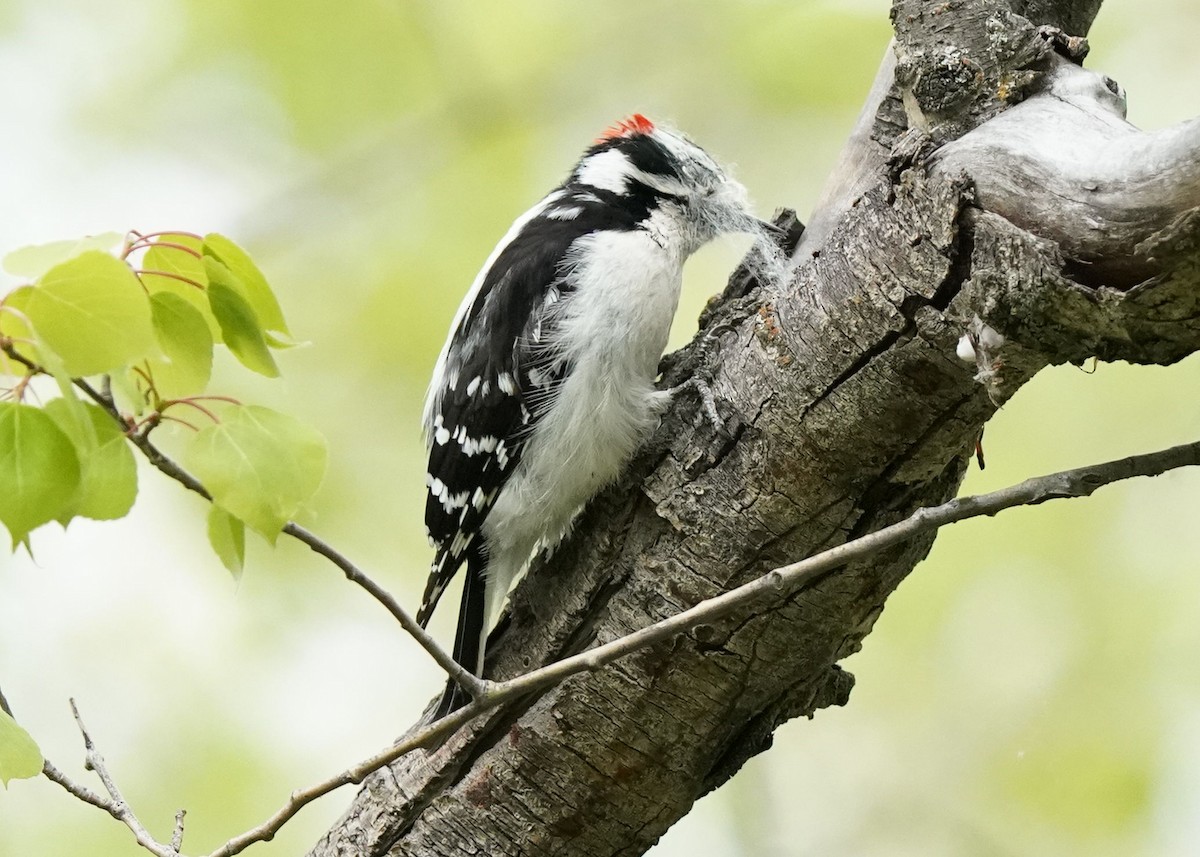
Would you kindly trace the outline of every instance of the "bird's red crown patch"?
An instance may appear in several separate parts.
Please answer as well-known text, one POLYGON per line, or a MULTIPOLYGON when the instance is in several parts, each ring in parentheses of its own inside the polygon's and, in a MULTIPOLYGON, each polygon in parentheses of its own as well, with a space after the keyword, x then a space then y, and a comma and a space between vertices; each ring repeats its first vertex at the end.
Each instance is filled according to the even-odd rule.
POLYGON ((602 143, 606 141, 622 137, 629 137, 638 134, 651 134, 655 129, 653 122, 642 114, 636 113, 627 118, 612 125, 597 139, 595 143, 602 143))

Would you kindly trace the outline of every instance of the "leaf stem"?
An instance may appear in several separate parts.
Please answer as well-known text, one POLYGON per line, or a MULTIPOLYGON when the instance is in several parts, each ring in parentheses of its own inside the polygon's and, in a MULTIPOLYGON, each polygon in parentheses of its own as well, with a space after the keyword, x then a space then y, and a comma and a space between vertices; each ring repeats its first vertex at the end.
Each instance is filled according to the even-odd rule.
POLYGON ((188 284, 201 291, 206 291, 205 285, 185 276, 170 272, 152 269, 135 269, 134 273, 139 277, 148 276, 158 276, 173 279, 188 284))

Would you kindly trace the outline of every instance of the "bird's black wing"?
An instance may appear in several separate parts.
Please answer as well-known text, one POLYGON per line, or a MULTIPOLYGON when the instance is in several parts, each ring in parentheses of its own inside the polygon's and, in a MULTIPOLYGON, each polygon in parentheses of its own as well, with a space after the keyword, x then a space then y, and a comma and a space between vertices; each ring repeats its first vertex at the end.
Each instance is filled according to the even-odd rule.
POLYGON ((570 280, 564 266, 572 243, 595 228, 595 218, 565 218, 552 216, 566 204, 560 196, 524 225, 501 251, 483 277, 451 339, 441 371, 431 387, 427 431, 430 451, 427 478, 426 528, 436 553, 417 618, 424 625, 447 585, 466 558, 468 549, 480 539, 479 531, 501 491, 521 460, 525 442, 570 367, 545 346, 562 300, 570 294, 570 280))

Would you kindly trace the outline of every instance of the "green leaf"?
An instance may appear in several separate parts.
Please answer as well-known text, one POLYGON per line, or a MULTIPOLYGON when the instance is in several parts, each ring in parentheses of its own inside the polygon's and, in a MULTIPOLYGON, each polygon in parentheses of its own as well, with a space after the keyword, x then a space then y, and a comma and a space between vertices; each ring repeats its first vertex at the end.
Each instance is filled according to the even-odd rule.
POLYGON ((221 562, 236 580, 240 580, 244 567, 245 545, 245 526, 243 521, 231 515, 219 506, 214 504, 210 508, 207 523, 207 532, 210 543, 221 562))
POLYGON ((88 251, 54 267, 41 278, 28 301, 27 313, 40 342, 61 357, 67 372, 75 377, 109 372, 145 356, 156 348, 149 301, 137 278, 125 263, 100 251, 88 251))
MULTIPOLYGON (((3 308, 0 308, 0 335, 14 340, 14 349, 24 357, 36 363, 40 361, 36 347, 33 343, 35 336, 28 323, 27 314, 29 301, 35 290, 30 284, 13 289, 3 298, 3 308)), ((0 370, 18 377, 27 373, 25 367, 0 354, 0 370)))
MULTIPOLYGON (((70 408, 78 425, 86 425, 86 418, 71 377, 59 356, 45 347, 40 348, 35 344, 27 344, 36 337, 26 322, 25 309, 36 290, 34 286, 22 286, 10 293, 4 300, 5 306, 18 312, 0 312, 0 334, 22 341, 14 345, 18 353, 37 364, 53 377, 63 397, 64 405, 70 408)), ((6 371, 17 377, 28 373, 24 365, 8 359, 0 352, 0 372, 6 371)))
POLYGON ((210 256, 206 256, 204 262, 209 282, 208 297, 212 312, 219 324, 225 343, 241 363, 251 370, 268 377, 279 377, 279 371, 265 341, 263 330, 253 309, 243 296, 235 277, 222 263, 210 256))
POLYGON ((0 709, 0 781, 6 786, 11 779, 31 778, 40 774, 43 768, 43 759, 39 748, 30 735, 5 712, 0 709))
MULTIPOLYGON (((76 397, 74 388, 60 384, 61 396, 41 408, 55 423, 73 445, 79 470, 78 487, 71 501, 61 508, 54 518, 65 529, 74 517, 81 515, 88 483, 88 465, 99 446, 96 430, 86 404, 76 397)), ((56 380, 65 376, 55 375, 56 380)))
POLYGON ((273 545, 280 530, 315 493, 324 475, 327 455, 325 440, 320 434, 291 417, 260 406, 237 406, 226 411, 221 423, 205 428, 191 438, 185 454, 187 465, 212 495, 215 503, 262 535, 273 545))
POLYGON ((265 277, 246 252, 227 237, 214 232, 204 236, 203 253, 216 259, 229 269, 243 288, 242 294, 254 311, 263 330, 286 334, 288 339, 268 338, 273 341, 290 344, 290 335, 280 306, 265 277))
POLYGON ((89 403, 79 403, 87 424, 80 426, 67 400, 60 398, 47 403, 44 410, 74 443, 81 466, 81 488, 73 514, 96 520, 114 520, 125 516, 131 508, 137 493, 137 474, 135 460, 124 433, 114 419, 100 407, 89 403))
POLYGON ((201 255, 202 241, 195 236, 170 234, 160 237, 159 241, 151 245, 142 258, 141 267, 143 271, 142 279, 151 295, 166 293, 178 295, 199 311, 204 318, 214 341, 221 341, 220 327, 212 313, 206 291, 208 281, 201 255), (194 250, 194 254, 159 242, 181 245, 194 250), (156 270, 171 276, 149 273, 156 270))
POLYGON ((152 320, 163 357, 149 359, 150 373, 160 397, 172 399, 201 393, 207 387, 211 374, 213 354, 213 339, 203 316, 188 301, 176 294, 168 292, 159 292, 151 296, 152 320))
POLYGON ((35 527, 66 515, 74 506, 81 482, 80 466, 74 445, 52 418, 38 408, 10 402, 0 402, 0 520, 10 532, 14 550, 35 527))
POLYGON ((28 246, 12 251, 4 257, 3 268, 12 275, 33 280, 41 276, 52 267, 90 250, 103 251, 107 255, 122 245, 124 237, 121 233, 110 232, 80 239, 65 240, 39 245, 28 246))

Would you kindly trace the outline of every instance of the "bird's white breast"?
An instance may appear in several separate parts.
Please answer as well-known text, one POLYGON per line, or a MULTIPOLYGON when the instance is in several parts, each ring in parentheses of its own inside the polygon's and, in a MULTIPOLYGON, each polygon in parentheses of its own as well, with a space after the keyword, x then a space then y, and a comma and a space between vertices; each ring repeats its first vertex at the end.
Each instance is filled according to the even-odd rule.
MULTIPOLYGON (((651 230, 594 233, 578 240, 567 270, 572 287, 564 301, 556 339, 573 366, 555 399, 530 436, 519 464, 484 525, 496 562, 492 567, 498 576, 517 573, 538 540, 555 543, 569 526, 578 509, 600 489, 614 480, 656 424, 666 395, 654 389, 658 361, 666 344, 679 296, 683 254, 651 230)), ((497 588, 507 588, 508 581, 496 580, 497 588)))

